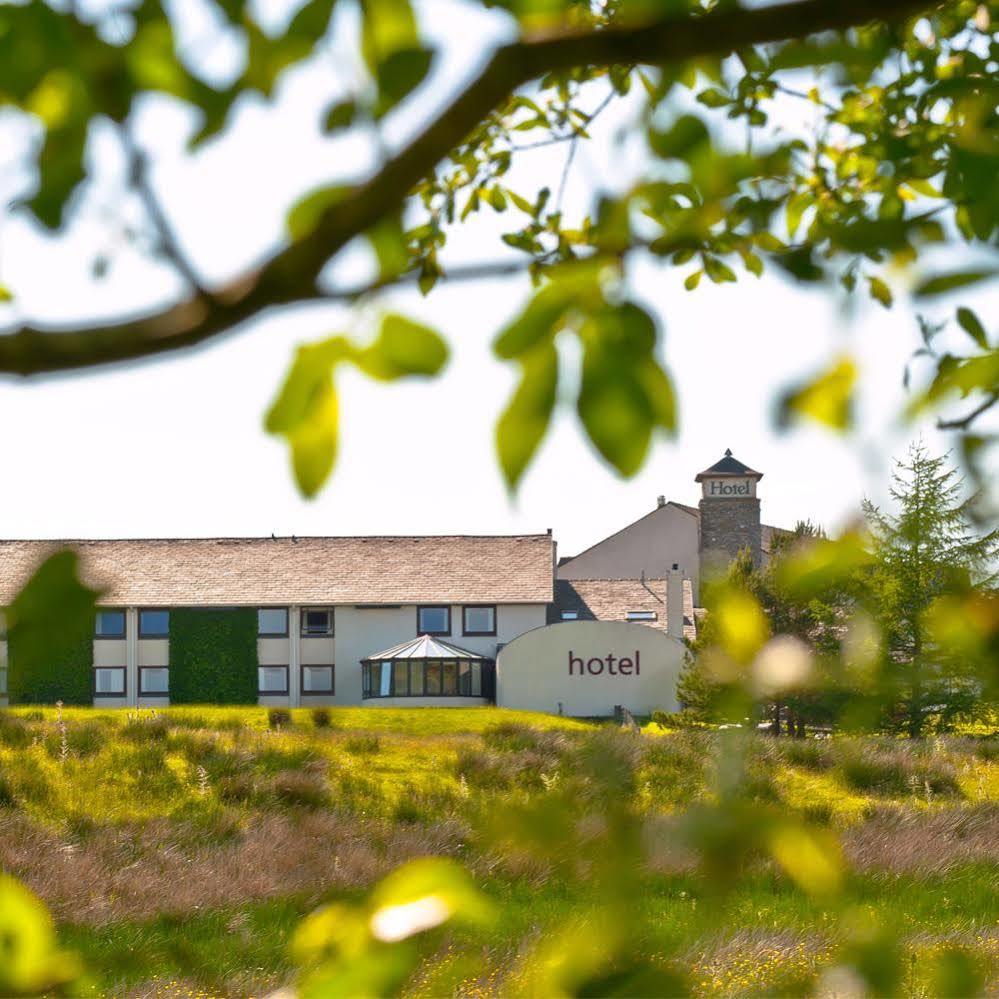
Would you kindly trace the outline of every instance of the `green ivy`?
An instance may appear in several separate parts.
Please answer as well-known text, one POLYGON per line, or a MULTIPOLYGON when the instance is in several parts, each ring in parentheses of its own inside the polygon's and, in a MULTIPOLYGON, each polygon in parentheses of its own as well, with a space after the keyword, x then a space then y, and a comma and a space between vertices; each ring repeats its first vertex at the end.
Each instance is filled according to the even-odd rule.
POLYGON ((214 609, 210 608, 183 608, 170 610, 170 703, 254 704, 257 700, 257 613, 251 608, 214 609))
POLYGON ((92 615, 82 621, 73 622, 75 626, 63 630, 57 648, 50 647, 48 653, 38 654, 41 650, 32 642, 21 640, 17 629, 12 629, 8 641, 8 695, 10 704, 53 704, 59 700, 68 705, 89 705, 93 703, 93 619, 92 615))

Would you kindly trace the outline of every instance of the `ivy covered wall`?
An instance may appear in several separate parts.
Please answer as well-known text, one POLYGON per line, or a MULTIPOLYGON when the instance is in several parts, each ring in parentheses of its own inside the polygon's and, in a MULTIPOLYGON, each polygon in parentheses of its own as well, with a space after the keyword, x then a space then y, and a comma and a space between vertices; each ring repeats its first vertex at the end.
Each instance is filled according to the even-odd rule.
POLYGON ((257 611, 252 608, 175 608, 170 611, 169 639, 170 679, 170 700, 172 704, 191 703, 247 704, 256 703, 258 690, 257 655, 257 611))
POLYGON ((8 637, 8 696, 10 704, 53 704, 60 700, 67 705, 89 705, 93 703, 93 617, 64 627, 55 642, 41 643, 13 628, 8 637))

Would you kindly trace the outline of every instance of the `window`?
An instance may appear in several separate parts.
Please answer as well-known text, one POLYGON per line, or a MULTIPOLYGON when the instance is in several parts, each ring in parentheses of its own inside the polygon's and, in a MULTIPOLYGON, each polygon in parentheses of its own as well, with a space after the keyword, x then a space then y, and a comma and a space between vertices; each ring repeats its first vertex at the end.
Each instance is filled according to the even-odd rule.
POLYGON ((431 635, 446 636, 451 634, 451 611, 449 606, 443 605, 433 605, 429 606, 418 606, 417 611, 417 635, 431 635))
POLYGON ((365 699, 384 697, 429 697, 438 696, 461 697, 482 697, 484 690, 491 690, 493 663, 486 661, 397 660, 393 661, 366 661, 362 663, 362 691, 365 699))
POLYGON ((258 613, 258 636, 285 637, 288 633, 288 613, 287 608, 259 608, 258 613))
POLYGON ((165 667, 139 667, 139 695, 164 695, 168 693, 169 687, 169 668, 165 667))
POLYGON ((491 605, 468 605, 463 608, 463 635, 476 635, 491 636, 496 634, 496 607, 491 605))
POLYGON ((145 609, 139 611, 139 638, 165 638, 169 636, 169 611, 156 609, 145 609))
POLYGON ((634 610, 626 612, 626 620, 631 621, 652 621, 657 620, 657 612, 649 610, 634 610))
POLYGON ((409 663, 406 661, 395 661, 393 664, 393 692, 394 696, 408 696, 410 692, 409 689, 409 663))
POLYGON ((120 639, 125 637, 126 617, 124 610, 102 610, 97 613, 95 624, 95 637, 103 639, 120 639))
POLYGON ((288 694, 288 666, 264 666, 258 667, 258 692, 262 695, 288 694))
POLYGON ((577 620, 580 613, 576 610, 561 610, 561 619, 565 621, 570 620, 577 620))
POLYGON ((126 672, 124 667, 99 667, 94 670, 94 690, 95 696, 124 696, 126 691, 126 672))
POLYGON ((6 666, 0 667, 0 697, 6 697, 8 693, 8 670, 6 666))
POLYGON ((330 665, 312 666, 302 665, 302 694, 313 694, 317 693, 334 694, 334 667, 330 665))
POLYGON ((308 608, 302 611, 301 620, 301 635, 306 636, 328 636, 333 634, 333 610, 329 608, 325 609, 308 608))
POLYGON ((6 640, 7 638, 6 614, 0 610, 0 640, 6 640))

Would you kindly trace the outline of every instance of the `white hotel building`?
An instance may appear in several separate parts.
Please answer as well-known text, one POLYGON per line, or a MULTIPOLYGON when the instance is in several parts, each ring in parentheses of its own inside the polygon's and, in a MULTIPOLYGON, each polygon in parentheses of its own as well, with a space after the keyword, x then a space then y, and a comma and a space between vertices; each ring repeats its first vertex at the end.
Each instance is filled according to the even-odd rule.
MULTIPOLYGON (((652 685, 659 662, 672 684, 682 656, 682 640, 694 635, 696 598, 702 563, 747 548, 764 558, 774 529, 761 527, 756 487, 761 476, 729 455, 697 477, 704 490, 698 509, 660 500, 653 512, 573 558, 558 560, 552 533, 512 536, 362 537, 33 541, 0 541, 0 604, 8 607, 36 567, 51 553, 68 546, 79 554, 82 581, 101 591, 92 641, 92 702, 103 706, 168 705, 178 666, 171 654, 172 612, 182 608, 253 609, 256 623, 255 660, 236 667, 256 673, 256 700, 263 705, 459 705, 496 703, 571 713, 608 713, 641 683, 652 685), (644 648, 645 678, 597 676, 597 658, 585 678, 567 676, 565 661, 610 642, 623 644, 628 656, 644 648), (505 647, 538 630, 521 657, 505 647), (596 629, 592 622, 618 622, 624 629, 596 629), (580 684, 590 684, 591 693, 579 699, 580 684)), ((0 641, 0 696, 7 693, 8 641, 0 641)), ((661 685, 640 695, 666 707, 674 694, 661 685)), ((218 700, 206 689, 202 701, 218 700)))

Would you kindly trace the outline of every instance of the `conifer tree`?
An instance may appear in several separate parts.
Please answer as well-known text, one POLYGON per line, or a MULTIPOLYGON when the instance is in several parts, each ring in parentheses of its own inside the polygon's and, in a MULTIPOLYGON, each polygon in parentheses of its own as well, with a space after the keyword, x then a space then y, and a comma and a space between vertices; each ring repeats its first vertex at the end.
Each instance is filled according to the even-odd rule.
POLYGON ((896 462, 890 494, 896 509, 888 513, 866 501, 864 509, 872 536, 874 561, 869 583, 874 608, 880 619, 885 649, 885 677, 893 699, 887 723, 917 739, 924 733, 929 716, 936 716, 945 728, 959 715, 970 712, 979 701, 977 679, 970 664, 933 641, 927 627, 927 612, 937 598, 967 593, 970 589, 994 586, 998 577, 999 530, 978 531, 969 513, 974 497, 963 496, 963 482, 946 455, 933 457, 921 441, 911 446, 905 459, 896 462))

